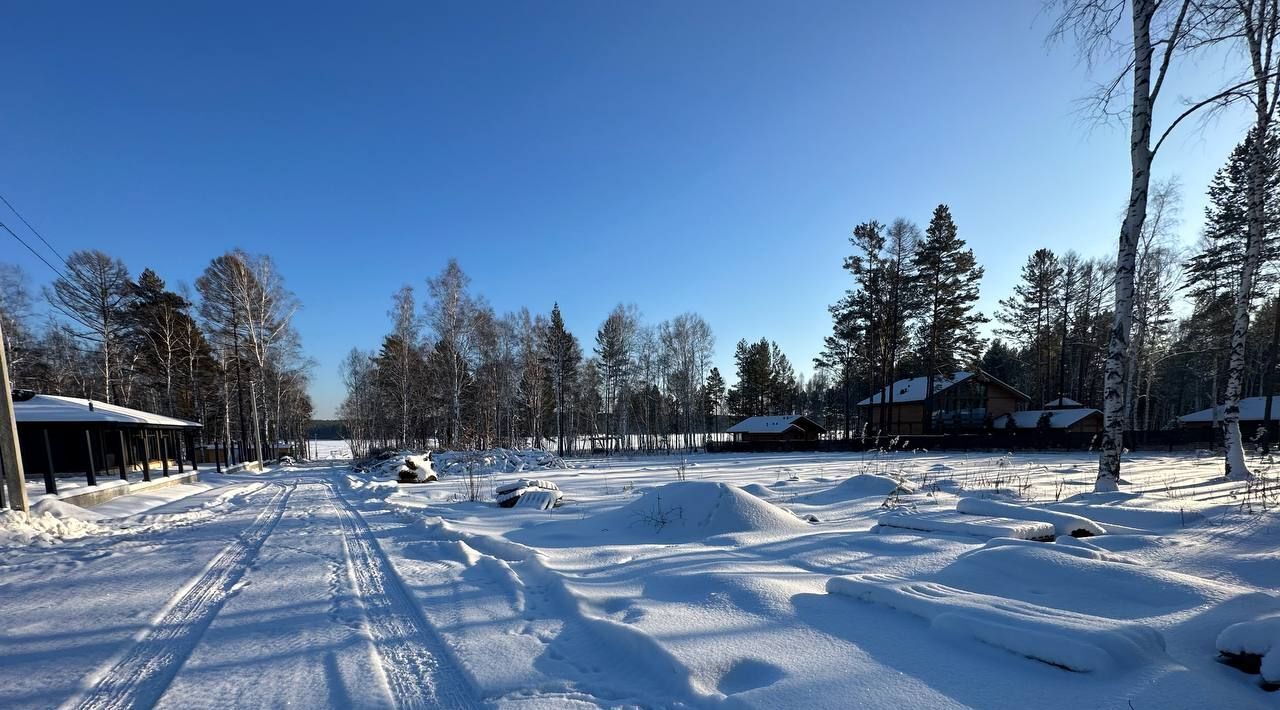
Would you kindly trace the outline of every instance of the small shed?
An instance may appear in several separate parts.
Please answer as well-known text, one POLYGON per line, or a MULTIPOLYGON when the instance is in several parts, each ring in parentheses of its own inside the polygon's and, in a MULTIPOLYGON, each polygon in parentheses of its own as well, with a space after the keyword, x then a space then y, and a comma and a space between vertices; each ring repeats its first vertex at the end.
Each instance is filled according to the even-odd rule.
POLYGON ((735 435, 736 440, 744 442, 776 442, 799 441, 817 441, 821 434, 827 432, 825 428, 803 415, 776 415, 774 416, 756 416, 750 417, 728 428, 728 432, 735 435))
POLYGON ((19 391, 14 393, 14 410, 24 469, 28 477, 38 472, 43 474, 47 494, 57 493, 57 477, 66 475, 85 476, 89 486, 97 485, 97 476, 115 474, 127 482, 131 473, 141 473, 143 481, 150 481, 152 470, 157 469, 165 476, 169 476, 171 464, 182 474, 189 463, 192 470, 196 469, 197 438, 202 427, 198 423, 92 400, 19 391))
POLYGON ((1011 429, 1032 430, 1043 428, 1062 431, 1093 433, 1101 431, 1103 427, 1103 417, 1099 410, 1090 408, 1046 409, 1040 410, 1027 410, 1005 414, 993 420, 993 428, 999 430, 1011 429))

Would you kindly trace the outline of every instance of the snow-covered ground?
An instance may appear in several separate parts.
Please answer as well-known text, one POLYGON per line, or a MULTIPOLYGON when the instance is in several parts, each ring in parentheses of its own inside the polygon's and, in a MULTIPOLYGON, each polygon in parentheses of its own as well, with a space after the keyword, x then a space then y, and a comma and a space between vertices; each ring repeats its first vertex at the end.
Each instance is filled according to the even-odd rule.
POLYGON ((1275 708, 1280 696, 1262 689, 1260 678, 1218 662, 1218 650, 1259 657, 1264 676, 1274 667, 1275 621, 1280 610, 1280 532, 1276 493, 1219 481, 1217 461, 1193 456, 1131 456, 1121 494, 1089 494, 1095 459, 1088 455, 831 454, 735 455, 570 460, 566 469, 527 451, 443 457, 465 462, 432 483, 397 485, 381 468, 358 474, 338 460, 218 477, 155 500, 80 511, 55 509, 29 519, 0 518, 0 707, 210 706, 789 707, 1275 708), (563 505, 551 510, 493 505, 496 486, 535 474, 563 490, 563 505), (25 541, 16 533, 44 527, 25 541))

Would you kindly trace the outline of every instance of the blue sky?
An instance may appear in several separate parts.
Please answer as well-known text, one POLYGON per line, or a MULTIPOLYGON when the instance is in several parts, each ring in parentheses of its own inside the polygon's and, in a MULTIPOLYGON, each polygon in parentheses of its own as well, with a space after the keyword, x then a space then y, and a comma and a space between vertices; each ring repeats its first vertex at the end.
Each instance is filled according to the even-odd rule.
MULTIPOLYGON (((1038 246, 1111 254, 1127 187, 1127 133, 1120 127, 1096 127, 1079 115, 1076 101, 1090 90, 1090 75, 1070 46, 1045 46, 1050 21, 1037 2, 719 2, 31 3, 2 0, 0 30, 0 190, 63 252, 96 247, 125 259, 134 273, 150 265, 172 284, 193 281, 211 257, 234 247, 272 254, 305 307, 296 318, 307 352, 318 361, 313 395, 323 416, 341 399, 336 363, 351 346, 374 348, 386 330, 390 295, 406 282, 419 289, 454 256, 495 309, 547 311, 558 300, 569 326, 587 344, 613 304, 633 301, 649 322, 696 310, 714 327, 721 367, 730 375, 733 342, 768 336, 806 370, 830 325, 826 308, 849 284, 840 266, 854 224, 903 216, 925 224, 935 204, 946 202, 986 271, 982 304, 987 313, 1008 293, 1026 256, 1038 246)), ((1198 231, 1205 183, 1243 132, 1244 117, 1234 114, 1180 133, 1159 158, 1156 177, 1177 174, 1184 184, 1187 239, 1198 231)), ((1184 67, 1169 96, 1193 94, 1222 71, 1209 63, 1184 67)), ((37 287, 52 274, 5 235, 0 260, 21 263, 37 287)))

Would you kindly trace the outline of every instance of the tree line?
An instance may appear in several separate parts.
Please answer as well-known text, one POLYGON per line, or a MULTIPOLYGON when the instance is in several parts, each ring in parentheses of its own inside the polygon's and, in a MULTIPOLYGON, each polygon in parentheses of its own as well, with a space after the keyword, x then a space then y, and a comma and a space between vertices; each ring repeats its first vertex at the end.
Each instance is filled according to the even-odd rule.
POLYGON ((716 341, 711 326, 697 313, 686 313, 656 324, 646 324, 634 304, 614 307, 586 343, 567 329, 558 303, 547 313, 531 313, 527 308, 501 315, 471 289, 469 279, 453 259, 438 276, 428 279, 421 304, 413 286, 404 286, 394 294, 388 314, 391 327, 376 352, 353 348, 340 367, 347 394, 338 411, 357 457, 388 448, 479 448, 532 445, 553 448, 562 455, 586 451, 692 449, 721 431, 727 417, 804 411, 806 387, 776 343, 765 340, 737 344, 738 385, 731 387, 713 362, 716 341))
POLYGON ((314 410, 307 391, 312 363, 304 357, 291 319, 300 305, 269 256, 248 254, 237 248, 213 259, 191 286, 170 287, 158 273, 147 267, 134 278, 123 261, 97 250, 74 251, 62 262, 58 277, 40 292, 49 309, 49 317, 38 323, 27 275, 15 264, 0 264, 0 309, 13 387, 42 393, 97 400, 202 423, 206 442, 220 441, 225 450, 236 444, 245 460, 275 456, 284 441, 304 450, 306 428, 314 410))

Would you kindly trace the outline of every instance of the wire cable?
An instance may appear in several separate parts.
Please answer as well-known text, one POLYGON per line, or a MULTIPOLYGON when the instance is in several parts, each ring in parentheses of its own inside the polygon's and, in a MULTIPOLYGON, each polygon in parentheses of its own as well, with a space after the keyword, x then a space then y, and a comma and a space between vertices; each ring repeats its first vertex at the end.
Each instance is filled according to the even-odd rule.
POLYGON ((0 196, 0 202, 2 202, 16 215, 29 230, 37 236, 52 253, 58 257, 59 261, 65 264, 67 260, 64 256, 60 254, 40 232, 32 225, 25 218, 1 193, 0 196))
POLYGON ((61 278, 66 279, 66 276, 59 269, 54 266, 41 254, 12 230, 4 222, 0 221, 0 226, 6 231, 15 239, 25 247, 42 262, 61 278))

